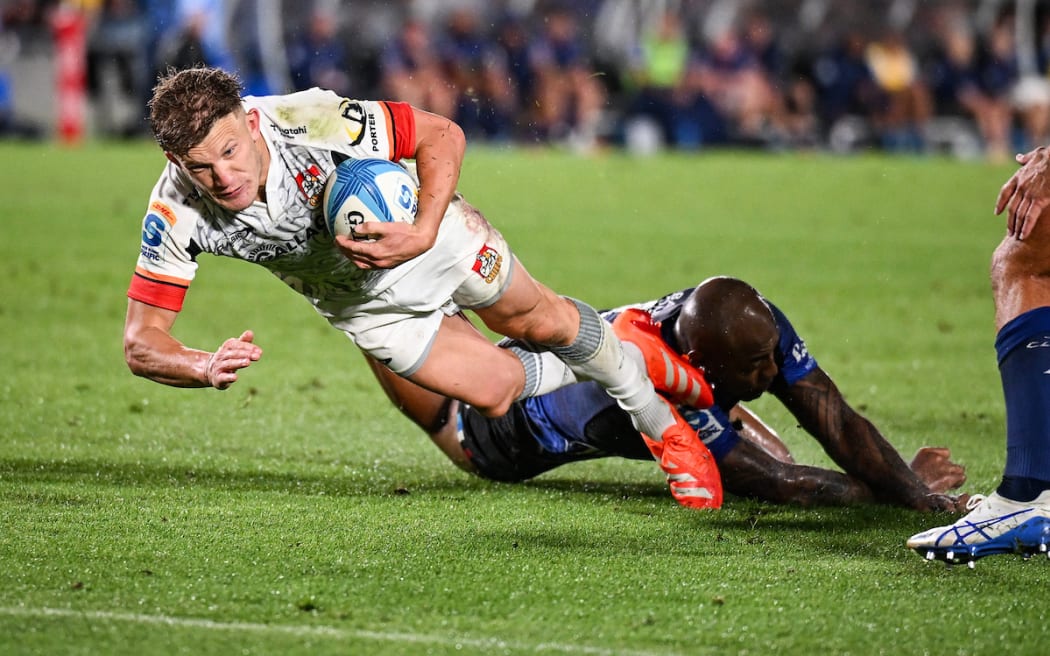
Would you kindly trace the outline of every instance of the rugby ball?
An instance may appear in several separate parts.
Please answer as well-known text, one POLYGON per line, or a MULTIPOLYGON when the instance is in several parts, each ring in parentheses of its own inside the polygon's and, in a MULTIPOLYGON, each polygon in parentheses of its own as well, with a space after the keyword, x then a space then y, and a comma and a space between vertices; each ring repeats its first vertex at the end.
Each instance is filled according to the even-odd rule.
POLYGON ((327 228, 331 234, 353 236, 352 232, 361 224, 367 222, 414 222, 418 201, 418 187, 414 179, 405 168, 396 163, 382 159, 349 159, 340 163, 326 181, 322 205, 327 228))

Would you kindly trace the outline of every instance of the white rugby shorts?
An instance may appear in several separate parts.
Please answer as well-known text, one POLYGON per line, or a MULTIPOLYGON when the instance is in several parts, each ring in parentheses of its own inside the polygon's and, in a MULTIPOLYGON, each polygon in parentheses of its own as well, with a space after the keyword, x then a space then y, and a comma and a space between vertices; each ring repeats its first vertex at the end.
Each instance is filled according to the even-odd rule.
POLYGON ((443 218, 438 237, 432 249, 380 276, 368 291, 369 300, 346 309, 330 319, 331 324, 345 333, 364 351, 399 375, 408 376, 419 369, 428 356, 444 315, 453 315, 461 309, 480 309, 496 303, 510 284, 514 258, 503 236, 470 204, 457 195, 443 218))

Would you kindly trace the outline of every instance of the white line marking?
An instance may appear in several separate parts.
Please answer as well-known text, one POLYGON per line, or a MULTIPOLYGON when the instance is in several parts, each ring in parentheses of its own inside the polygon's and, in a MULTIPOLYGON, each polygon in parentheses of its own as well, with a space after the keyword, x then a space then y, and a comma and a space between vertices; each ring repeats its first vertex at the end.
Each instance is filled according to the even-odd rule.
POLYGON ((555 652, 601 656, 666 656, 668 652, 630 651, 589 646, 552 643, 540 643, 533 645, 513 643, 494 638, 459 638, 448 636, 348 629, 327 626, 268 624, 245 622, 223 622, 199 618, 187 618, 170 616, 52 608, 0 607, 0 615, 45 618, 69 618, 168 626, 178 628, 193 628, 222 631, 236 631, 266 633, 279 633, 297 636, 309 636, 339 639, 358 639, 397 643, 432 644, 443 646, 461 646, 491 649, 507 649, 516 651, 555 652))

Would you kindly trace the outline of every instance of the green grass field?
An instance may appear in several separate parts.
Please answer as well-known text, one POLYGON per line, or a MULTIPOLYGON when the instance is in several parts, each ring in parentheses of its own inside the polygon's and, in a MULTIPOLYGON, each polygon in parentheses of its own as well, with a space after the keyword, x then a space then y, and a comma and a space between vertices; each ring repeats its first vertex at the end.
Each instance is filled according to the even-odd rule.
MULTIPOLYGON (((490 484, 460 473, 388 404, 351 344, 266 271, 206 257, 175 331, 188 344, 210 349, 250 327, 266 353, 231 390, 175 390, 132 377, 123 363, 121 340, 126 291, 139 244, 139 222, 163 157, 149 144, 79 148, 0 145, 3 235, 0 245, 0 653, 9 654, 766 654, 1043 654, 1050 634, 1043 592, 1050 581, 1050 563, 1010 556, 984 559, 974 571, 926 563, 902 547, 907 535, 950 519, 877 506, 807 511, 732 498, 718 512, 690 512, 674 505, 655 464, 607 460, 562 468, 523 486, 490 484)), ((745 277, 785 310, 852 404, 864 411, 908 458, 922 444, 947 445, 970 470, 966 491, 987 492, 999 481, 1004 455, 1002 399, 995 364, 988 259, 1004 228, 991 211, 996 191, 1013 168, 932 159, 714 154, 634 160, 613 154, 585 160, 549 151, 470 151, 460 187, 503 231, 531 272, 553 288, 603 306, 647 299, 721 273, 745 277)), ((752 406, 783 434, 801 462, 830 463, 774 402, 752 406)))

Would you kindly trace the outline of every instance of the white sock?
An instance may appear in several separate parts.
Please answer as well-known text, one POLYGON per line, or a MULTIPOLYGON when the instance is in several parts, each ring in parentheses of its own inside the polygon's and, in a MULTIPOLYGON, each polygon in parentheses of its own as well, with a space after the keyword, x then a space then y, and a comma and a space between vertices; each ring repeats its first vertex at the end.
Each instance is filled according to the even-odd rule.
POLYGON ((543 395, 570 384, 577 382, 576 376, 566 363, 549 351, 534 351, 516 342, 504 347, 518 357, 522 362, 525 372, 525 385, 521 394, 516 400, 543 395))
POLYGON ((634 426, 653 440, 659 440, 666 429, 675 424, 675 420, 665 401, 659 397, 647 375, 641 353, 634 347, 630 358, 625 354, 624 343, 615 335, 610 324, 602 319, 592 307, 571 298, 577 306, 580 314, 580 326, 576 340, 568 346, 551 348, 552 352, 565 362, 579 378, 594 380, 604 387, 608 394, 616 400, 620 406, 631 415, 634 426))

